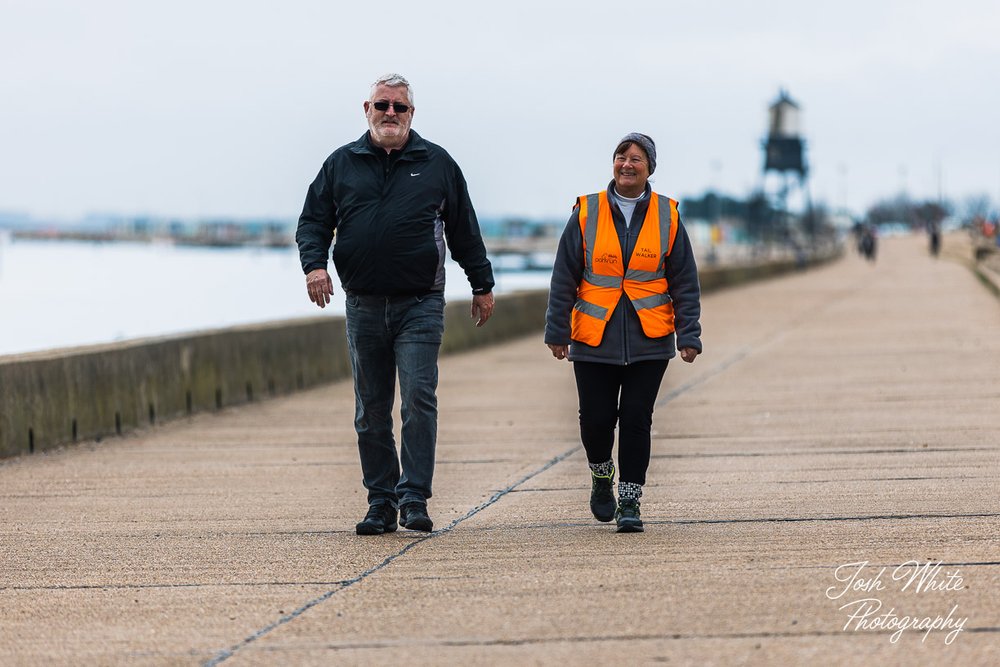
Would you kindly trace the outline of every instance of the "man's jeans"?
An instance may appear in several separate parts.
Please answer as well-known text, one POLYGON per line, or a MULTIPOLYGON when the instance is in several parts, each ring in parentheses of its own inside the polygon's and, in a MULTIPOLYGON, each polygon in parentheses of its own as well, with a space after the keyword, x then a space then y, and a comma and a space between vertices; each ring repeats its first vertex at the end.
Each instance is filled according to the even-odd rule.
POLYGON ((346 314, 348 342, 353 373, 356 401, 355 427, 357 432, 364 483, 370 504, 388 502, 395 507, 410 502, 425 503, 431 496, 437 428, 437 361, 444 328, 444 298, 442 293, 434 292, 424 296, 391 297, 348 294, 346 314), (402 476, 393 434, 392 411, 397 370, 399 375, 401 404, 401 448, 402 476))

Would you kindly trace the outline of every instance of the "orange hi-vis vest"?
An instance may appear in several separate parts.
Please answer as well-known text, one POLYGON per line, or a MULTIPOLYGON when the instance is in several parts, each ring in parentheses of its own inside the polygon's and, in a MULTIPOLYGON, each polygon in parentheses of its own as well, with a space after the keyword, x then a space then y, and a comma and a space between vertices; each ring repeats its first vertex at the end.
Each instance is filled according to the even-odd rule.
POLYGON ((624 291, 638 314, 643 332, 650 338, 662 337, 674 332, 674 313, 665 275, 665 262, 671 251, 677 233, 679 216, 676 201, 651 192, 647 211, 632 254, 626 266, 623 262, 621 244, 614 224, 607 191, 579 197, 579 219, 584 247, 584 269, 571 319, 571 339, 597 347, 603 338, 605 328, 624 291))

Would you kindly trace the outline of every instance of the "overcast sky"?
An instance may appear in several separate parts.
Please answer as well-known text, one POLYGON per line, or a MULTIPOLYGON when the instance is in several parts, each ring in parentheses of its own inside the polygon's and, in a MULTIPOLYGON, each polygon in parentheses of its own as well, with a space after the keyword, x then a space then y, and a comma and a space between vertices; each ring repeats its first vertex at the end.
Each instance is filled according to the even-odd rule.
POLYGON ((904 188, 913 196, 961 198, 981 192, 1000 199, 1000 1, 887 0, 718 2, 444 1, 398 3, 279 0, 118 1, 0 0, 0 209, 70 219, 92 212, 186 216, 297 217, 308 184, 329 152, 367 130, 361 106, 376 75, 395 70, 407 76, 415 88, 414 130, 446 148, 462 165, 479 214, 565 218, 576 195, 599 190, 611 177, 611 153, 619 137, 632 130, 651 134, 659 147, 654 189, 677 198, 713 187, 742 197, 759 183, 766 108, 783 86, 801 106, 813 198, 857 210, 904 188))

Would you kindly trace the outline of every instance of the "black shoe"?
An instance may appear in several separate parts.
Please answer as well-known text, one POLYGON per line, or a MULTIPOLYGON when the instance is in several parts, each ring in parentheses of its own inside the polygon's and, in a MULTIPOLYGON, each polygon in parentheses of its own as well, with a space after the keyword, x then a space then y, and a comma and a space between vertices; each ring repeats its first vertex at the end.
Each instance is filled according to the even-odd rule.
POLYGON ((394 532, 397 530, 397 516, 396 509, 388 502, 371 504, 364 519, 356 525, 356 533, 359 535, 375 535, 394 532))
POLYGON ((405 504, 400 507, 400 524, 405 528, 412 530, 426 532, 432 531, 433 523, 427 512, 425 505, 415 502, 405 504))
POLYGON ((614 467, 607 476, 596 475, 592 471, 592 490, 590 500, 590 507, 595 518, 602 522, 609 522, 615 517, 616 503, 613 490, 614 484, 614 467))
POLYGON ((621 533, 632 532, 644 532, 643 522, 640 517, 639 501, 631 499, 622 499, 615 514, 617 525, 617 532, 621 533))

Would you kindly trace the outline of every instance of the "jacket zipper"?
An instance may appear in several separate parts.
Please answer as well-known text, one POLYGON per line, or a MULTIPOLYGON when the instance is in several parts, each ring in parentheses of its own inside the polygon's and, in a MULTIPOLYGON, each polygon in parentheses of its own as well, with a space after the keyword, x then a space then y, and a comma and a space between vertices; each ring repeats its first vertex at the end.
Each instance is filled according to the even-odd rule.
MULTIPOLYGON (((623 356, 624 354, 623 363, 627 366, 630 362, 630 348, 628 334, 628 320, 629 314, 626 309, 631 305, 624 291, 620 301, 623 307, 622 318, 623 356)), ((625 227, 625 241, 622 260, 623 264, 623 270, 627 271, 628 263, 631 256, 631 228, 630 224, 625 227)), ((624 212, 621 217, 624 219, 624 212)))

